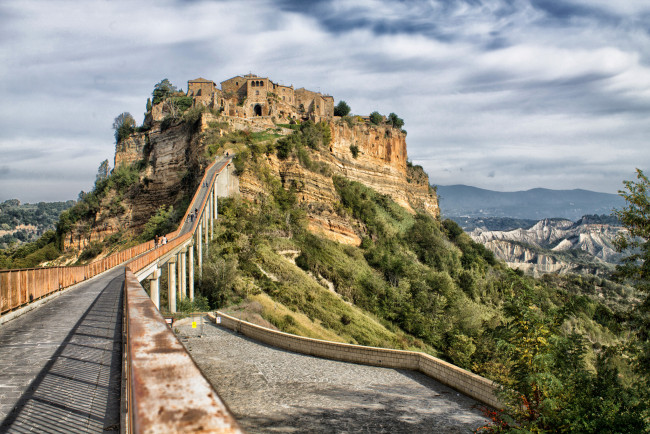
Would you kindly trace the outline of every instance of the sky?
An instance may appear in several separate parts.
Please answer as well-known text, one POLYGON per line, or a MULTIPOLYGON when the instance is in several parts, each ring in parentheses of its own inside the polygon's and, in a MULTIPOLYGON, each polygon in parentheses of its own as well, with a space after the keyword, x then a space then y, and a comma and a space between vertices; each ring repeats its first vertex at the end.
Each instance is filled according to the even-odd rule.
POLYGON ((218 82, 250 71, 278 83, 333 94, 335 101, 345 100, 356 114, 396 112, 405 122, 409 159, 425 168, 433 185, 463 184, 500 191, 515 191, 541 187, 555 189, 585 189, 616 194, 624 180, 635 180, 635 168, 650 169, 650 2, 646 0, 474 0, 188 1, 2 0, 0 10, 0 201, 13 198, 28 202, 76 199, 80 190, 91 190, 99 164, 106 159, 113 163, 115 145, 112 124, 115 117, 126 110, 142 123, 146 100, 163 77, 186 91, 188 80, 202 77, 218 82))

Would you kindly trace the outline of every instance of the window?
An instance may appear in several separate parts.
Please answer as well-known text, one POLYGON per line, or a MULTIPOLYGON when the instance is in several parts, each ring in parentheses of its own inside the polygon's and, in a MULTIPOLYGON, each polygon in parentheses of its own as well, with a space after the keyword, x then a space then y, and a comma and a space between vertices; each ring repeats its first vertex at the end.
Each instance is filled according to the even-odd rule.
POLYGON ((257 92, 256 90, 256 95, 259 95, 260 94, 259 89, 257 92))

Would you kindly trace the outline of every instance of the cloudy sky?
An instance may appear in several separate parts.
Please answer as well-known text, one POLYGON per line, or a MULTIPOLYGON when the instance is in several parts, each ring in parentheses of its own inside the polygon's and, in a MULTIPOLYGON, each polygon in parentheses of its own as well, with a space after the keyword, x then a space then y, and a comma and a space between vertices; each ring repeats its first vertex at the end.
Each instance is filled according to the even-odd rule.
POLYGON ((557 189, 580 188, 615 193, 626 179, 633 179, 635 167, 646 170, 650 164, 650 2, 646 0, 486 0, 180 1, 2 0, 0 10, 0 199, 17 198, 27 202, 71 199, 92 187, 99 163, 114 156, 113 118, 127 110, 140 122, 153 86, 164 77, 186 90, 188 80, 201 76, 219 82, 236 75, 252 72, 283 84, 317 90, 348 102, 355 114, 395 112, 405 120, 409 158, 426 169, 434 185, 464 184, 505 191, 543 187, 557 189))

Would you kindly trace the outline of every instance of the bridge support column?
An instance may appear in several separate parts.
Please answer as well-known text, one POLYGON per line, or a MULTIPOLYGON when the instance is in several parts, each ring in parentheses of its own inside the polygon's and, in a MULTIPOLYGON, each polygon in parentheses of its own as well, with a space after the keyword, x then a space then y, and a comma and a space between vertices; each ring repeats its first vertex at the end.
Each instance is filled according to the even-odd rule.
POLYGON ((193 244, 191 244, 188 251, 189 255, 188 262, 188 273, 189 281, 188 283, 190 300, 193 301, 194 297, 194 248, 193 244))
POLYGON ((207 248, 207 245, 209 241, 208 224, 207 213, 207 207, 204 211, 203 221, 204 225, 204 241, 207 248))
POLYGON ((202 242, 203 244, 202 237, 202 225, 200 221, 198 225, 197 240, 197 260, 199 271, 199 277, 201 280, 202 276, 202 242))
POLYGON ((217 198, 217 185, 215 180, 215 184, 212 192, 213 194, 213 203, 214 219, 218 219, 218 215, 217 198))
POLYGON ((157 309, 160 309, 160 289, 159 291, 160 277, 161 273, 159 268, 155 268, 157 269, 147 278, 150 280, 150 297, 157 309))
POLYGON ((186 250, 182 250, 179 254, 180 262, 180 274, 179 272, 180 283, 179 288, 181 296, 181 299, 185 299, 187 296, 187 270, 186 265, 187 259, 186 254, 186 250))
POLYGON ((210 239, 212 240, 214 237, 214 214, 213 195, 211 192, 210 197, 209 205, 210 223, 210 239))
POLYGON ((172 314, 176 312, 176 258, 172 257, 168 262, 168 296, 169 310, 172 314))

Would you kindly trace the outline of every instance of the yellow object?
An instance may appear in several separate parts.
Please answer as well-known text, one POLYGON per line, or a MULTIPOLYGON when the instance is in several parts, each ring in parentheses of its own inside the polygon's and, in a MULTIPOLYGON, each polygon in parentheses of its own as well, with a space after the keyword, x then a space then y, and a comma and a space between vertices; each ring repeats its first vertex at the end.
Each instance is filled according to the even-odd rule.
POLYGON ((197 326, 197 325, 196 321, 193 321, 192 324, 192 328, 196 328, 197 326))

